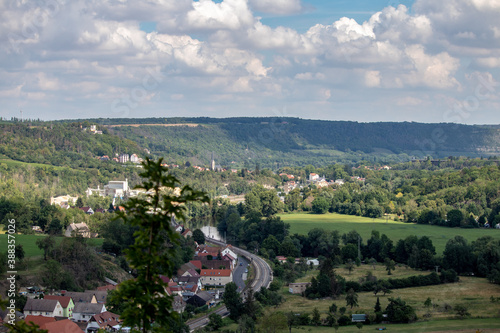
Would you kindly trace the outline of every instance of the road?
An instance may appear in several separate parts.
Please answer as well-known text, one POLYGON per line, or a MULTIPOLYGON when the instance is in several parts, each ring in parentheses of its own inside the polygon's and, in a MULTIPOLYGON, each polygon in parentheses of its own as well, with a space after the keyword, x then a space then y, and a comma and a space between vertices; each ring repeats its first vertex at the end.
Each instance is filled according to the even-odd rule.
POLYGON ((239 293, 240 292, 245 288, 245 281, 247 278, 247 274, 246 272, 249 267, 250 263, 247 259, 242 256, 239 256, 238 261, 238 263, 233 272, 233 282, 237 285, 239 293))
MULTIPOLYGON (((247 259, 241 258, 238 259, 246 262, 250 261, 254 271, 254 278, 249 286, 244 287, 240 292, 244 296, 241 298, 245 298, 247 288, 250 287, 255 291, 259 291, 263 287, 267 288, 272 280, 272 271, 269 265, 260 257, 250 252, 233 246, 232 250, 240 257, 242 256, 247 259)), ((197 319, 186 322, 191 331, 204 326, 208 323, 208 315, 206 315, 197 319)), ((230 314, 229 313, 224 305, 214 312, 224 317, 230 314)), ((225 246, 226 244, 220 241, 206 238, 206 241, 221 246, 225 246)), ((238 266, 235 272, 244 267, 238 265, 238 266)))

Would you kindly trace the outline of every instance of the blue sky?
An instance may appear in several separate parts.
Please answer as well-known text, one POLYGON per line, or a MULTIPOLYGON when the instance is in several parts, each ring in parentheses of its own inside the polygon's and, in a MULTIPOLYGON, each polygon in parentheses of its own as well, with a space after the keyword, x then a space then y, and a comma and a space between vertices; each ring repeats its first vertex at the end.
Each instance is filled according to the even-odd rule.
POLYGON ((31 118, 54 119, 106 117, 239 116, 290 116, 314 119, 369 121, 455 122, 473 124, 500 124, 500 20, 500 3, 496 0, 452 0, 441 2, 433 0, 397 1, 363 0, 355 1, 283 0, 151 0, 146 2, 138 0, 57 0, 49 5, 44 1, 0 3, 0 116, 8 118, 21 115, 31 118))

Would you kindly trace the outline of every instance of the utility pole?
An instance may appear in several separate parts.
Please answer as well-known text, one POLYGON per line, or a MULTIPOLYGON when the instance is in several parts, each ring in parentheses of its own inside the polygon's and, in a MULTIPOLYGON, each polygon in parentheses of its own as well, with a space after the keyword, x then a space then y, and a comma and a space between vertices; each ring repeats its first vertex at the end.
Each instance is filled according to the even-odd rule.
POLYGON ((23 120, 23 112, 24 111, 20 110, 21 119, 21 123, 23 120))

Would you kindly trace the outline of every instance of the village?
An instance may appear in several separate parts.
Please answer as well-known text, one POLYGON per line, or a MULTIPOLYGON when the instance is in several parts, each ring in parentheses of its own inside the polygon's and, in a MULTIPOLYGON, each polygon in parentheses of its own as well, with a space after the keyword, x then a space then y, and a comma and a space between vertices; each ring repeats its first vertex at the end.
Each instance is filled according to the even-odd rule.
MULTIPOLYGON (((28 297, 22 313, 17 311, 16 317, 23 319, 28 323, 32 323, 51 333, 57 333, 96 332, 101 329, 107 331, 130 331, 130 327, 123 327, 119 315, 108 311, 107 304, 109 292, 114 290, 120 285, 106 277, 107 284, 98 287, 94 290, 86 290, 82 292, 67 290, 47 290, 42 286, 28 286, 20 287, 19 294, 28 297)), ((173 277, 159 276, 165 284, 165 295, 173 297, 173 310, 181 314, 188 308, 196 313, 210 309, 221 302, 225 285, 231 282, 236 283, 241 291, 245 286, 249 262, 244 258, 239 258, 230 245, 219 247, 196 243, 197 248, 193 259, 181 266, 173 277)), ((173 224, 174 230, 184 237, 192 237, 192 231, 181 225, 173 224)), ((3 311, 0 316, 0 320, 6 321, 7 312, 3 311)))

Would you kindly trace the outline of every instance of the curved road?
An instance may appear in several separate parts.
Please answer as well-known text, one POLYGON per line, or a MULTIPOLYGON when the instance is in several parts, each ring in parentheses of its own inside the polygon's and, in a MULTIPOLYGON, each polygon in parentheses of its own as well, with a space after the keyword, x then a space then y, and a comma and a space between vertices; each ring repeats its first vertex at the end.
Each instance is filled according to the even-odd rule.
MULTIPOLYGON (((246 290, 250 287, 255 291, 259 291, 263 287, 267 288, 272 280, 272 271, 269 265, 260 257, 250 252, 233 246, 233 251, 240 256, 246 257, 251 263, 254 269, 255 275, 250 285, 245 287, 242 292, 244 298, 246 294, 246 290)), ((203 317, 193 320, 188 321, 187 324, 190 328, 191 331, 208 324, 208 315, 203 316, 203 317)), ((224 317, 230 314, 224 305, 223 306, 214 312, 224 317)), ((207 238, 206 241, 216 245, 225 246, 226 244, 220 241, 207 238)))

